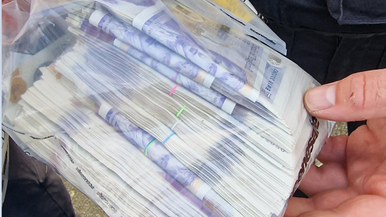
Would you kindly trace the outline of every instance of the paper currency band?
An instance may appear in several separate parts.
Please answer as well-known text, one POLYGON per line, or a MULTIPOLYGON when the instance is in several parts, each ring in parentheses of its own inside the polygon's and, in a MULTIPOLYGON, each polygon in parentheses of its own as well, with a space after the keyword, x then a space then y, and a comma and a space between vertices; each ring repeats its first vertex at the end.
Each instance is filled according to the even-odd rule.
POLYGON ((176 74, 176 76, 174 78, 174 80, 177 84, 178 82, 179 77, 180 79, 180 73, 176 74))
POLYGON ((149 147, 157 141, 155 138, 154 139, 150 141, 144 150, 144 153, 146 157, 147 155, 147 154, 149 147))
POLYGON ((91 15, 89 19, 90 24, 91 24, 96 27, 98 27, 99 22, 100 22, 105 15, 108 14, 108 13, 104 11, 103 11, 98 10, 94 11, 91 15))
POLYGON ((173 96, 172 95, 179 85, 180 84, 178 84, 174 86, 169 94, 169 96, 173 96))
POLYGON ((178 120, 171 128, 171 130, 175 131, 174 130, 174 129, 181 121, 182 120, 178 120))
POLYGON ((227 98, 226 98, 221 108, 221 109, 229 114, 232 114, 234 109, 236 105, 236 103, 232 101, 227 98))
POLYGON ((175 132, 171 133, 162 143, 163 144, 165 144, 174 134, 175 136, 175 132))
POLYGON ((179 117, 186 107, 184 105, 177 114, 176 116, 179 117))
POLYGON ((134 17, 132 25, 138 29, 142 31, 142 28, 143 26, 146 22, 147 21, 156 14, 165 8, 164 4, 160 1, 157 1, 155 5, 148 7, 137 15, 137 16, 134 17))

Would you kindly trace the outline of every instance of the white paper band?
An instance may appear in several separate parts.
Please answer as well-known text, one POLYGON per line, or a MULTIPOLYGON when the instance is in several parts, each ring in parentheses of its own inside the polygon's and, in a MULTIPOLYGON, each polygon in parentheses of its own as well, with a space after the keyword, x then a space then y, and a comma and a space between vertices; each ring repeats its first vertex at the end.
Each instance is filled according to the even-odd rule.
POLYGON ((236 105, 236 103, 232 101, 227 98, 226 98, 221 108, 221 109, 229 114, 232 114, 234 109, 236 105))
POLYGON ((112 106, 110 106, 110 105, 106 103, 102 103, 102 105, 100 107, 98 111, 98 115, 99 115, 104 119, 106 118, 107 114, 112 108, 112 106))
POLYGON ((113 45, 119 48, 120 48, 120 47, 122 43, 120 40, 116 39, 113 41, 113 45))
POLYGON ((113 43, 113 45, 117 47, 126 52, 130 47, 130 46, 125 43, 121 42, 119 39, 115 39, 113 43))
POLYGON ((89 23, 96 27, 98 27, 98 25, 101 20, 107 13, 107 12, 99 10, 95 10, 97 11, 94 11, 91 15, 89 19, 89 23))
POLYGON ((215 77, 209 74, 207 74, 204 80, 202 85, 208 88, 210 88, 215 78, 215 77))
POLYGON ((157 3, 155 5, 148 8, 139 13, 133 20, 133 24, 132 25, 136 28, 142 31, 142 28, 143 26, 147 21, 148 20, 156 14, 161 11, 165 8, 164 4, 160 1, 157 1, 157 3))
POLYGON ((252 102, 256 102, 259 96, 259 92, 255 89, 253 88, 249 96, 248 95, 248 100, 249 98, 252 102))
POLYGON ((203 199, 207 193, 211 190, 211 187, 205 183, 203 183, 198 190, 197 189, 196 195, 200 200, 204 200, 203 199))
POLYGON ((174 131, 174 129, 181 121, 182 120, 178 120, 171 128, 172 131, 174 131))

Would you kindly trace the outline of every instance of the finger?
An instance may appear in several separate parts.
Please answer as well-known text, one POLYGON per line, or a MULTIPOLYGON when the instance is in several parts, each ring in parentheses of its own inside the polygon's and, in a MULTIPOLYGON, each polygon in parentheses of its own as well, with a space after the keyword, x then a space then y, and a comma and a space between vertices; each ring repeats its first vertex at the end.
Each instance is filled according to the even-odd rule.
POLYGON ((299 215, 303 213, 314 211, 315 209, 311 198, 301 198, 291 197, 289 200, 284 217, 294 217, 299 215))
POLYGON ((325 145, 324 145, 317 158, 322 162, 325 163, 329 162, 333 162, 345 164, 346 158, 346 148, 348 137, 349 136, 343 135, 339 135, 341 136, 337 136, 331 137, 327 140, 325 145))
MULTIPOLYGON (((382 128, 378 125, 373 125, 374 121, 369 121, 370 125, 364 125, 359 127, 352 133, 348 139, 346 150, 347 162, 348 166, 350 166, 357 161, 369 161, 365 164, 369 164, 375 167, 381 162, 384 161, 384 149, 383 145, 384 141, 378 139, 375 133, 385 134, 386 131, 382 131, 382 128), (374 161, 378 164, 370 163, 370 161, 374 161), (378 129, 370 129, 375 127, 378 129), (379 130, 383 132, 375 132, 379 130)), ((378 120, 384 120, 383 118, 378 120)))
POLYGON ((308 196, 311 197, 319 193, 335 189, 340 189, 348 187, 349 182, 347 176, 346 168, 342 163, 328 162, 330 163, 325 163, 322 167, 318 168, 316 166, 312 165, 310 169, 306 175, 303 179, 299 187, 299 189, 303 192, 308 196))
POLYGON ((348 137, 344 135, 340 135, 342 136, 330 137, 326 142, 317 158, 323 162, 323 166, 319 168, 313 165, 311 167, 303 179, 299 188, 303 192, 310 197, 314 195, 323 191, 341 188, 344 188, 348 186, 347 174, 346 169, 346 146, 348 137))
POLYGON ((343 189, 333 190, 321 193, 310 198, 290 198, 287 209, 285 215, 287 217, 294 216, 298 216, 302 214, 319 210, 327 210, 335 208, 345 201, 354 197, 358 195, 350 189, 346 188, 347 189, 343 189))
POLYGON ((369 125, 360 127, 352 133, 348 141, 347 152, 348 177, 353 187, 364 194, 377 194, 386 197, 386 141, 385 137, 386 127, 386 119, 380 119, 376 120, 370 120, 369 125))
POLYGON ((385 146, 386 146, 386 119, 375 119, 373 120, 368 120, 367 123, 368 128, 372 133, 378 141, 383 141, 382 145, 385 146))
MULTIPOLYGON (((341 204, 335 208, 330 210, 319 210, 308 212, 303 213, 298 215, 293 215, 291 216, 306 217, 330 217, 353 216, 363 216, 380 217, 384 217, 386 212, 386 199, 379 196, 369 195, 361 195, 345 201, 341 204)), ((290 217, 290 215, 285 215, 285 217, 290 217)))
POLYGON ((354 121, 381 118, 386 118, 386 69, 385 69, 357 73, 337 82, 317 87, 310 90, 306 93, 304 98, 305 106, 309 113, 314 116, 323 119, 339 121, 354 121))

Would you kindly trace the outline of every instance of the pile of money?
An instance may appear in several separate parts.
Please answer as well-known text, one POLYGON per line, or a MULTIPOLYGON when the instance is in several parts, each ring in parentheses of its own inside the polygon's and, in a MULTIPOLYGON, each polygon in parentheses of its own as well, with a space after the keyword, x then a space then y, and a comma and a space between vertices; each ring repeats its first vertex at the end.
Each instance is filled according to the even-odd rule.
POLYGON ((319 84, 303 70, 280 54, 280 41, 262 28, 259 41, 250 37, 243 26, 236 26, 237 20, 221 23, 204 12, 210 10, 228 20, 230 12, 212 2, 201 0, 189 1, 165 0, 88 0, 62 3, 62 7, 52 7, 36 13, 35 20, 50 18, 38 14, 54 14, 65 28, 60 38, 37 54, 50 61, 45 65, 37 65, 32 59, 21 64, 8 78, 11 83, 3 88, 3 96, 10 96, 4 117, 6 130, 40 159, 50 165, 104 209, 108 216, 283 216, 289 199, 321 148, 331 129, 329 122, 309 116, 303 106, 303 93, 319 84), (26 79, 25 88, 15 98, 11 79, 26 79), (39 72, 37 76, 30 71, 35 68, 39 72))

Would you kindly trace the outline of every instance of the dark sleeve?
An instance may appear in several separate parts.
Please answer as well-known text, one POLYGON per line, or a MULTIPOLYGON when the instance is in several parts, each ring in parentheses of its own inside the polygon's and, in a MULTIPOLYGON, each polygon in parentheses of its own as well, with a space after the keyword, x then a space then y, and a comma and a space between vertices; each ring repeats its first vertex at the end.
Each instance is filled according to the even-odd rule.
POLYGON ((258 12, 260 13, 268 20, 287 27, 307 29, 315 30, 327 33, 352 34, 361 34, 386 33, 386 0, 250 0, 258 12))
POLYGON ((370 24, 386 24, 386 0, 327 0, 328 9, 332 17, 336 19, 339 24, 342 25, 347 24, 347 25, 370 24))

